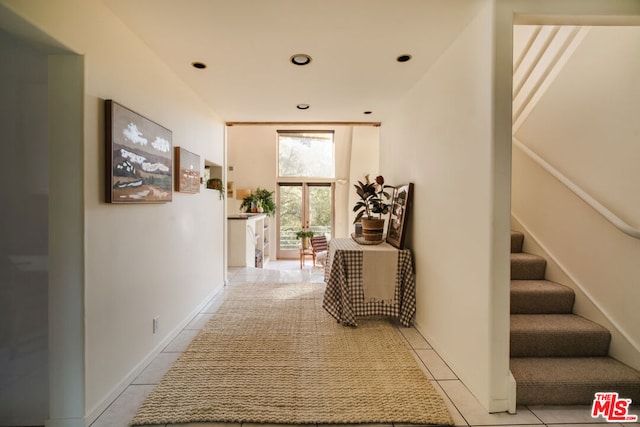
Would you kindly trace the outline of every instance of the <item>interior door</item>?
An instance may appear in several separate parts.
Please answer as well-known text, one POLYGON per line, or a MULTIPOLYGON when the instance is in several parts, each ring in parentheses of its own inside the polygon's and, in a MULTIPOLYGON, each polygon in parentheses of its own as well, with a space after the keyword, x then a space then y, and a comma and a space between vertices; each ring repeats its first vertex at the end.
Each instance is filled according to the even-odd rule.
POLYGON ((278 243, 277 254, 278 259, 298 259, 301 241, 296 238, 296 233, 301 230, 311 230, 316 235, 325 235, 328 239, 332 237, 334 225, 333 223, 334 187, 332 183, 299 182, 301 183, 280 183, 278 187, 278 210, 277 239, 278 243))

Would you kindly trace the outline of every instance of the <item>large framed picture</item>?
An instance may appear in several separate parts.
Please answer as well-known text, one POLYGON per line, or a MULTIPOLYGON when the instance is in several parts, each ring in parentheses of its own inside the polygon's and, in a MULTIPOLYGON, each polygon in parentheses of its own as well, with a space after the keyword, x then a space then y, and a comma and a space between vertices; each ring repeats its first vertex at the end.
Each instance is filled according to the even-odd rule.
POLYGON ((105 100, 105 125, 106 131, 105 144, 106 174, 105 197, 107 203, 158 203, 171 201, 173 184, 172 173, 172 131, 121 105, 112 100, 105 100))
POLYGON ((404 249, 407 227, 407 223, 412 205, 413 189, 413 183, 409 183, 395 188, 393 194, 391 209, 386 241, 390 244, 399 249, 404 249))
POLYGON ((200 171, 200 156, 184 149, 181 147, 175 147, 175 166, 177 170, 175 177, 175 183, 176 191, 187 193, 198 193, 200 189, 201 176, 200 171))

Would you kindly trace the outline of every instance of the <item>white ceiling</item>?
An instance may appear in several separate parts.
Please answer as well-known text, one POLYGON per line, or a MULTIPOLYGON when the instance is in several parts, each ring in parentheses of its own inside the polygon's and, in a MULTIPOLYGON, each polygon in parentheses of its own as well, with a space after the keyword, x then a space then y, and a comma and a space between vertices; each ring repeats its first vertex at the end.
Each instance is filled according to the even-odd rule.
POLYGON ((475 0, 103 0, 105 4, 191 87, 199 94, 224 121, 272 122, 331 121, 360 122, 383 121, 396 104, 419 80, 474 16, 482 2, 475 0), (312 55, 312 63, 304 67, 294 66, 288 59, 297 52, 312 55), (410 53, 414 58, 406 63, 396 62, 396 56, 410 53), (207 63, 206 70, 197 70, 190 65, 195 61, 207 63), (296 110, 296 104, 309 104, 310 108, 304 111, 296 110))

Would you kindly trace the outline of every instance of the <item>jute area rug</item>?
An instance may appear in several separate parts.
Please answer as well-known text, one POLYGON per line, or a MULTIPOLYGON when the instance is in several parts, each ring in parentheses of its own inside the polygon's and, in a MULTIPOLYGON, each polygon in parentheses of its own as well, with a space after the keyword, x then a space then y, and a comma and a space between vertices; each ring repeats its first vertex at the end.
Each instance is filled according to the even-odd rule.
POLYGON ((443 400, 417 365, 398 331, 389 319, 363 319, 356 328, 342 326, 321 308, 324 283, 281 284, 249 283, 231 285, 225 291, 227 298, 141 406, 131 425, 202 422, 237 422, 296 424, 317 423, 405 423, 451 425, 453 421, 443 400))

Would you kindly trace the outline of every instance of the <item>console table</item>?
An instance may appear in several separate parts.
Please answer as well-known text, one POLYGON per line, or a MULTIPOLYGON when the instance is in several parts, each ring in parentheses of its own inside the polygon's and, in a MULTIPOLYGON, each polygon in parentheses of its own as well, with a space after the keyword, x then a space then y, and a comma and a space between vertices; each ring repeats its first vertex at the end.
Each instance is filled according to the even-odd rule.
MULTIPOLYGON (((410 326, 415 313, 415 282, 411 252, 407 249, 401 251, 384 242, 378 247, 366 245, 361 245, 349 238, 334 238, 329 241, 329 248, 327 261, 325 267, 325 276, 326 288, 323 300, 323 308, 339 322, 349 326, 357 326, 356 317, 361 316, 380 315, 397 317, 403 326, 410 326), (369 275, 363 273, 363 261, 366 256, 365 251, 377 251, 376 256, 397 258, 397 271, 394 279, 386 280, 382 283, 363 283, 363 277, 368 277, 367 281, 372 281, 369 275), (390 299, 365 298, 365 286, 375 285, 378 289, 388 287, 390 299)), ((383 258, 374 258, 378 260, 383 258)))

